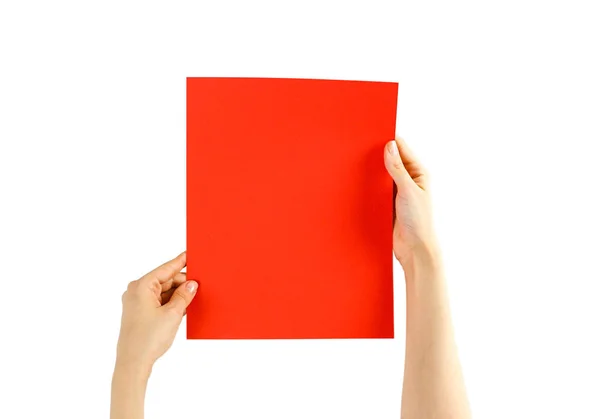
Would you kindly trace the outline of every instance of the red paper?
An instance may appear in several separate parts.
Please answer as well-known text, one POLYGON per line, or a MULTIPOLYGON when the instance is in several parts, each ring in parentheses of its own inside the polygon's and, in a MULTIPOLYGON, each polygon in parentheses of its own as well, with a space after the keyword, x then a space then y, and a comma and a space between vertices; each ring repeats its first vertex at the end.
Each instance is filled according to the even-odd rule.
POLYGON ((187 337, 194 339, 231 338, 393 338, 392 243, 393 184, 383 165, 384 144, 395 137, 397 83, 292 79, 213 78, 187 78, 187 278, 199 280, 200 291, 187 311, 187 337))

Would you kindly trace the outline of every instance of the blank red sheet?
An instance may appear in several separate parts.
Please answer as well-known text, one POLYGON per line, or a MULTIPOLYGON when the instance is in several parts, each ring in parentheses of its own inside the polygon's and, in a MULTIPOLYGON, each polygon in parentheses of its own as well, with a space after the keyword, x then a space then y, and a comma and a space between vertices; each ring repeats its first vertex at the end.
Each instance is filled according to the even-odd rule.
POLYGON ((298 79, 221 78, 187 78, 187 278, 200 281, 199 292, 187 311, 187 337, 191 339, 384 338, 393 338, 392 220, 393 186, 383 164, 384 144, 395 137, 397 83, 298 79))

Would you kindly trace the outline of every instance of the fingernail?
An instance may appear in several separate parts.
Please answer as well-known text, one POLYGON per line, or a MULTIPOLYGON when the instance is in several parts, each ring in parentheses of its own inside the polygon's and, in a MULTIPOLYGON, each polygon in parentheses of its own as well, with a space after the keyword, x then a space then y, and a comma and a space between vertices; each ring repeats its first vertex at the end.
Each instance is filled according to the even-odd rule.
POLYGON ((197 283, 194 281, 189 281, 186 286, 187 290, 191 293, 193 293, 196 291, 197 287, 197 283))
POLYGON ((395 141, 392 141, 388 143, 387 148, 388 152, 393 156, 397 156, 399 154, 397 145, 395 141))

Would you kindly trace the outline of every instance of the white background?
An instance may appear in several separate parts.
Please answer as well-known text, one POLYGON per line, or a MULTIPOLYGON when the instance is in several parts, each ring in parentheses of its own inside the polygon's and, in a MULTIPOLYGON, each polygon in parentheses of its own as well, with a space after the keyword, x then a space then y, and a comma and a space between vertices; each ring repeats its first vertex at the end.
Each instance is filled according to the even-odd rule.
MULTIPOLYGON (((600 226, 598 143, 600 136, 600 18, 595 1, 372 1, 172 2, 162 7, 153 2, 2 2, 0 9, 0 61, 1 302, 0 415, 4 417, 107 418, 109 392, 120 314, 120 296, 127 283, 185 249, 185 76, 244 76, 361 79, 399 82, 398 133, 407 139, 432 174, 436 222, 445 258, 456 332, 475 418, 600 418, 599 272, 600 226)), ((404 349, 404 296, 402 271, 396 266, 396 340, 348 341, 186 341, 183 327, 172 349, 156 364, 147 393, 147 418, 399 418, 404 349)))

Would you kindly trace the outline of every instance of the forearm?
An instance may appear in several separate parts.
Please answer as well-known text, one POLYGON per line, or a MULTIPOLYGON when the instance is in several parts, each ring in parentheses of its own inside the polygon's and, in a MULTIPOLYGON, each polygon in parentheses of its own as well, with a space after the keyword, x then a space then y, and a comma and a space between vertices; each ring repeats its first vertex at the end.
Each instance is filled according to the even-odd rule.
POLYGON ((406 279, 406 288, 407 310, 405 368, 402 401, 402 419, 442 418, 463 419, 471 417, 456 347, 441 259, 436 251, 428 249, 415 252, 411 259, 403 263, 406 279))
POLYGON ((150 369, 138 365, 123 363, 117 361, 112 381, 111 396, 111 408, 110 419, 143 419, 144 415, 144 401, 147 383, 150 373, 150 369))

